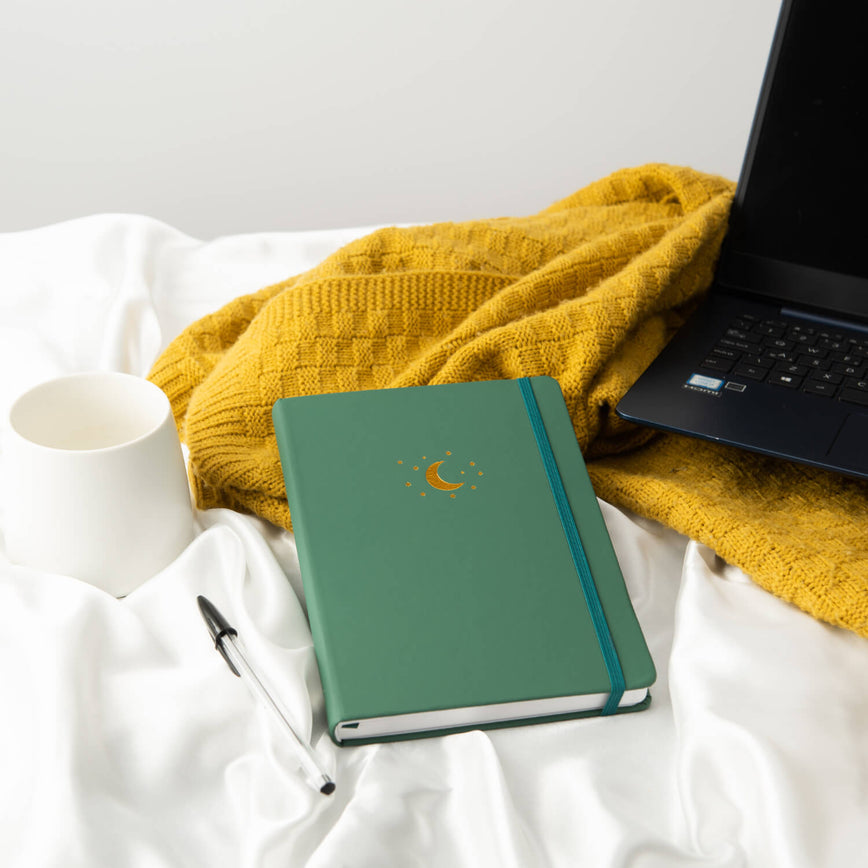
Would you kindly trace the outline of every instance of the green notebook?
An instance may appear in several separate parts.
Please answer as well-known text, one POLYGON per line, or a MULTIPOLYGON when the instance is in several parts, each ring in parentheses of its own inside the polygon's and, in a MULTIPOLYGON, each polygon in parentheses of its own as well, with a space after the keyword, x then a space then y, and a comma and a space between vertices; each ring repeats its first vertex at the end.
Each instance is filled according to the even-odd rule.
POLYGON ((504 380, 283 398, 274 405, 273 416, 331 734, 336 743, 350 744, 647 708, 655 670, 630 601, 557 381, 546 376, 520 380, 504 380))

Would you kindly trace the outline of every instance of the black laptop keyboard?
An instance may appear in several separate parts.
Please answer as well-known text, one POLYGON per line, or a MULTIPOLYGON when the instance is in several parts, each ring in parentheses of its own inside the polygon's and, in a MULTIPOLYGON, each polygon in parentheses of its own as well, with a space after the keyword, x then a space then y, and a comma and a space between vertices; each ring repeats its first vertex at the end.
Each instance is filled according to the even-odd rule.
POLYGON ((702 368, 741 382, 761 381, 781 388, 798 390, 815 395, 868 407, 868 335, 857 332, 774 319, 760 319, 750 315, 742 315, 733 320, 702 363, 702 368))

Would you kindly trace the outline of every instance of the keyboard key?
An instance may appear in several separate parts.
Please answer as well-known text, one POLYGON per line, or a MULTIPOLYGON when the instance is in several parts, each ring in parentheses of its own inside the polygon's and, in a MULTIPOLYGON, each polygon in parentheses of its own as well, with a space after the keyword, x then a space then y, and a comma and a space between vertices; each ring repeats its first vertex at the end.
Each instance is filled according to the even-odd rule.
POLYGON ((813 335, 806 334, 803 332, 796 332, 791 330, 785 334, 787 339, 793 341, 801 346, 812 346, 815 342, 817 338, 813 335))
POLYGON ((859 367, 867 362, 864 356, 854 352, 847 353, 833 352, 830 356, 832 361, 859 367))
POLYGON ((771 359, 756 355, 743 355, 740 360, 742 364, 767 369, 772 368, 775 362, 771 359))
POLYGON ((735 349, 718 345, 712 349, 712 354, 735 361, 741 357, 741 353, 735 349))
POLYGON ((766 382, 776 385, 791 388, 797 388, 801 385, 803 378, 798 376, 781 372, 772 372, 766 382))
POLYGON ((828 370, 831 364, 829 361, 819 358, 804 355, 800 355, 796 358, 798 364, 806 366, 811 369, 816 370, 828 370))
POLYGON ((819 358, 826 358, 829 351, 817 346, 804 346, 800 348, 801 352, 807 355, 819 358))
POLYGON ((701 363, 700 367, 723 373, 727 373, 732 368, 733 362, 723 358, 713 356, 708 358, 707 358, 701 363))
POLYGON ((736 367, 733 371, 733 376, 739 376, 760 381, 764 379, 768 373, 767 369, 755 366, 742 364, 736 367))
POLYGON ((809 372, 809 367, 793 363, 780 363, 780 362, 775 365, 775 371, 803 377, 809 372))
POLYGON ((864 391, 859 389, 849 388, 844 388, 841 393, 840 399, 847 402, 857 404, 868 407, 868 390, 864 391))
POLYGON ((842 382, 843 378, 841 375, 833 373, 829 371, 814 371, 811 375, 812 379, 838 385, 842 382))
POLYGON ((837 390, 837 386, 832 384, 814 380, 809 380, 805 383, 803 388, 805 392, 822 396, 833 397, 837 390))
POLYGON ((729 339, 751 343, 760 343, 763 338, 759 335, 753 334, 745 330, 732 328, 728 328, 725 334, 729 339))
POLYGON ((755 351, 755 346, 745 341, 738 341, 731 338, 723 338, 718 342, 718 346, 721 346, 738 349, 744 352, 751 351, 755 351))
POLYGON ((785 328, 783 323, 776 324, 768 323, 762 323, 753 330, 758 334, 775 338, 782 338, 785 334, 785 328))
POLYGON ((768 349, 762 354, 767 358, 777 361, 790 362, 795 362, 797 357, 795 353, 788 352, 783 350, 774 350, 768 349))
POLYGON ((764 345, 775 350, 782 350, 787 351, 791 350, 795 347, 795 343, 784 339, 766 338, 763 342, 764 345))
POLYGON ((831 366, 830 370, 834 373, 841 374, 845 376, 859 378, 865 375, 865 366, 856 366, 840 363, 836 363, 831 366))

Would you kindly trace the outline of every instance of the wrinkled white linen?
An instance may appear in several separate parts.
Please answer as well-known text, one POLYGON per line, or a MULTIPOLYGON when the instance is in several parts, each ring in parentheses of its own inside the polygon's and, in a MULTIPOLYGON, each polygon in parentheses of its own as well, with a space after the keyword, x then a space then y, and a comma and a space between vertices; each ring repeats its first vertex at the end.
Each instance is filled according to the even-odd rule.
MULTIPOLYGON (((820 623, 764 592, 700 545, 603 503, 607 523, 658 670, 651 709, 638 714, 463 734, 394 744, 338 748, 329 740, 292 536, 259 520, 219 509, 197 514, 198 536, 178 560, 121 601, 70 577, 44 574, 11 565, 0 551, 0 863, 15 868, 155 868, 159 866, 517 866, 806 866, 864 865, 868 848, 868 641, 820 623), (210 597, 228 616, 337 781, 337 793, 327 798, 307 788, 284 738, 215 651, 195 605, 198 593, 210 597)), ((203 243, 148 218, 106 214, 0 238, 0 412, 23 390, 39 380, 76 370, 109 369, 145 375, 157 354, 185 325, 237 296, 306 269, 364 230, 244 235, 203 243)))

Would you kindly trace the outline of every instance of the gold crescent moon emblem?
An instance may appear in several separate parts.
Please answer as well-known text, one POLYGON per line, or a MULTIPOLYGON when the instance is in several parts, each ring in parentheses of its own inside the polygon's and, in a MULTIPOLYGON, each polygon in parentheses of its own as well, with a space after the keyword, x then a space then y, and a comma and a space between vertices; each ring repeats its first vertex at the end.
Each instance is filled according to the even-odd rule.
POLYGON ((438 460, 430 465, 427 469, 425 474, 426 480, 430 485, 436 489, 443 491, 453 491, 463 486, 464 483, 450 483, 444 480, 439 476, 438 469, 443 462, 442 460, 438 460))

